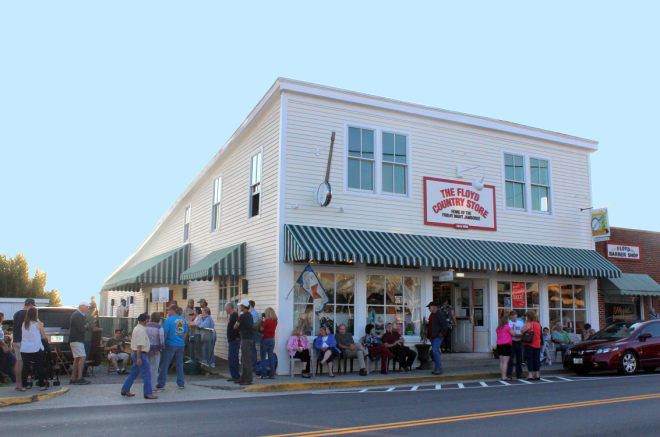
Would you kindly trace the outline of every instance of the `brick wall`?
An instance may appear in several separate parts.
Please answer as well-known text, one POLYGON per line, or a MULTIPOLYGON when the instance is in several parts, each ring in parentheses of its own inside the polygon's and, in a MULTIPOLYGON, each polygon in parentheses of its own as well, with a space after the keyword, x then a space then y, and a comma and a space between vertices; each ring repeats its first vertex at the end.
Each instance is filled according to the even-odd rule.
MULTIPOLYGON (((637 261, 610 259, 608 260, 624 273, 647 274, 655 281, 660 283, 660 232, 656 232, 621 228, 611 227, 611 241, 626 244, 635 244, 641 246, 641 261, 637 261)), ((660 311, 660 299, 657 297, 645 297, 643 301, 644 303, 644 318, 648 320, 649 314, 649 310, 651 306, 657 311, 660 311)), ((601 282, 599 279, 598 284, 598 293, 599 299, 598 303, 600 328, 605 327, 605 307, 604 298, 601 289, 601 282)), ((606 257, 607 242, 600 242, 596 244, 596 251, 603 256, 606 257)))

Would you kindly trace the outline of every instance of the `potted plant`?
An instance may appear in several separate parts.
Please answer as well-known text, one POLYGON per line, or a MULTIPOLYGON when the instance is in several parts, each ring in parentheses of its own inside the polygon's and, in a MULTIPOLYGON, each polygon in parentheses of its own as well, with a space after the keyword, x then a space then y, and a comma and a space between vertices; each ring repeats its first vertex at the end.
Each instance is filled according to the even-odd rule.
POLYGON ((420 327, 420 339, 421 343, 415 345, 418 352, 418 358, 420 365, 416 370, 428 370, 432 368, 430 362, 429 363, 430 357, 429 352, 431 345, 427 343, 429 341, 428 334, 428 325, 425 320, 422 320, 420 327))

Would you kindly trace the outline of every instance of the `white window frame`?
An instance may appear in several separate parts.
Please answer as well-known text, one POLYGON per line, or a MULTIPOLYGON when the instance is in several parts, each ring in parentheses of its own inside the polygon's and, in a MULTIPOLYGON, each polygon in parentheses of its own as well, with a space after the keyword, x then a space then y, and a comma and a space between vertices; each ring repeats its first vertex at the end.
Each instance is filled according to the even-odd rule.
POLYGON ((503 210, 509 213, 514 213, 526 215, 532 215, 536 217, 543 217, 554 218, 554 200, 553 169, 553 164, 551 158, 536 154, 532 154, 513 150, 508 150, 502 149, 501 152, 501 199, 503 210), (505 154, 522 156, 524 160, 525 188, 525 209, 508 207, 506 203, 506 189, 505 166, 505 154), (533 211, 531 201, 532 197, 531 192, 531 172, 530 159, 540 159, 548 162, 549 184, 550 191, 549 212, 533 211))
POLYGON ((215 176, 212 180, 212 185, 211 220, 211 227, 210 232, 219 232, 221 229, 222 203, 222 197, 223 183, 222 174, 220 174, 215 176), (215 185, 217 180, 220 180, 219 188, 220 194, 220 198, 218 203, 214 203, 215 199, 215 185), (219 214, 216 214, 216 206, 220 207, 219 208, 219 214))
POLYGON ((530 199, 530 210, 533 214, 550 215, 552 212, 554 203, 553 200, 552 177, 551 159, 541 157, 534 155, 529 155, 528 159, 529 169, 529 183, 530 191, 529 195, 530 199), (531 160, 533 159, 547 161, 548 163, 548 185, 536 184, 532 182, 531 175, 531 160), (537 211, 533 210, 532 195, 532 186, 536 186, 548 188, 549 192, 548 201, 548 211, 537 211))
POLYGON ((412 136, 410 132, 403 131, 386 127, 369 125, 351 122, 344 122, 344 140, 343 148, 344 156, 343 163, 344 167, 343 176, 343 193, 349 195, 393 199, 409 201, 413 201, 412 190, 413 159, 412 152, 412 136), (348 167, 349 151, 348 136, 350 127, 373 130, 375 135, 374 142, 374 163, 375 167, 374 174, 374 190, 370 191, 348 188, 348 167), (389 162, 382 159, 382 133, 389 133, 406 137, 407 177, 406 183, 407 193, 403 194, 391 193, 382 191, 382 165, 389 162))
POLYGON ((503 187, 502 185, 503 203, 504 207, 510 210, 519 211, 526 211, 528 207, 528 180, 527 167, 526 163, 527 159, 524 154, 517 154, 504 152, 502 155, 502 161, 503 187), (523 186, 523 200, 524 204, 522 208, 514 207, 507 205, 507 201, 506 186, 507 182, 518 184, 523 186), (512 156, 514 160, 514 179, 510 180, 506 180, 506 156, 508 155, 512 156), (515 157, 521 157, 523 162, 523 181, 519 181, 515 180, 515 157))
POLYGON ((192 216, 192 212, 191 205, 187 205, 184 209, 184 216, 183 241, 185 242, 190 240, 190 236, 192 216), (187 223, 186 219, 188 219, 187 223))
POLYGON ((263 170, 264 158, 263 147, 260 147, 251 153, 249 157, 248 188, 248 205, 247 216, 248 220, 252 220, 260 218, 262 213, 263 195, 264 191, 263 170), (254 156, 259 155, 257 154, 261 154, 260 182, 259 210, 259 214, 251 216, 252 206, 252 161, 254 156))

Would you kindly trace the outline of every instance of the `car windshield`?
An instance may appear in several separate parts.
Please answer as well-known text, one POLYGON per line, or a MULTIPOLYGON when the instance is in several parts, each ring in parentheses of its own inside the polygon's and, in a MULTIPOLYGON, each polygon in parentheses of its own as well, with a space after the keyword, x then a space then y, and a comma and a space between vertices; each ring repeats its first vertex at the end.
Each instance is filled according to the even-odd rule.
POLYGON ((70 329, 70 319, 73 311, 42 311, 44 310, 38 312, 38 318, 43 324, 45 328, 53 328, 70 329))
POLYGON ((591 337, 590 340, 604 339, 611 338, 626 338, 630 336, 635 330, 641 326, 641 323, 619 323, 613 324, 608 326, 591 337))

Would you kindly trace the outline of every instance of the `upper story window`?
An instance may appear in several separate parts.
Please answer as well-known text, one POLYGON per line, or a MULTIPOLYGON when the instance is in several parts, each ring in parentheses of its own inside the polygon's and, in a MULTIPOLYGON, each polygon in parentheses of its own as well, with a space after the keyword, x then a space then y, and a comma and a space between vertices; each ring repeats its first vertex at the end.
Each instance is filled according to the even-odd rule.
POLYGON ((191 217, 191 207, 187 207, 185 210, 184 215, 184 236, 183 240, 184 242, 188 240, 189 238, 190 225, 191 217))
POLYGON ((388 193, 407 194, 407 136, 383 132, 382 137, 382 191, 388 193))
POLYGON ((222 178, 220 177, 215 179, 213 183, 212 211, 212 231, 219 230, 221 221, 221 198, 222 182, 222 178))
POLYGON ((374 192, 375 153, 375 133, 373 130, 349 127, 348 152, 348 188, 374 192))
POLYGON ((410 189, 410 164, 411 160, 409 135, 389 131, 385 129, 347 126, 346 135, 347 139, 346 146, 345 191, 357 193, 389 196, 408 197, 410 189))
POLYGON ((249 211, 248 218, 260 215, 261 197, 262 164, 262 153, 260 152, 251 157, 250 184, 249 207, 249 211))
POLYGON ((519 155, 505 154, 505 180, 506 206, 512 208, 525 209, 525 180, 524 157, 519 155))
POLYGON ((549 167, 549 162, 546 160, 531 158, 530 161, 530 171, 532 203, 532 210, 540 212, 550 212, 550 190, 549 167))

